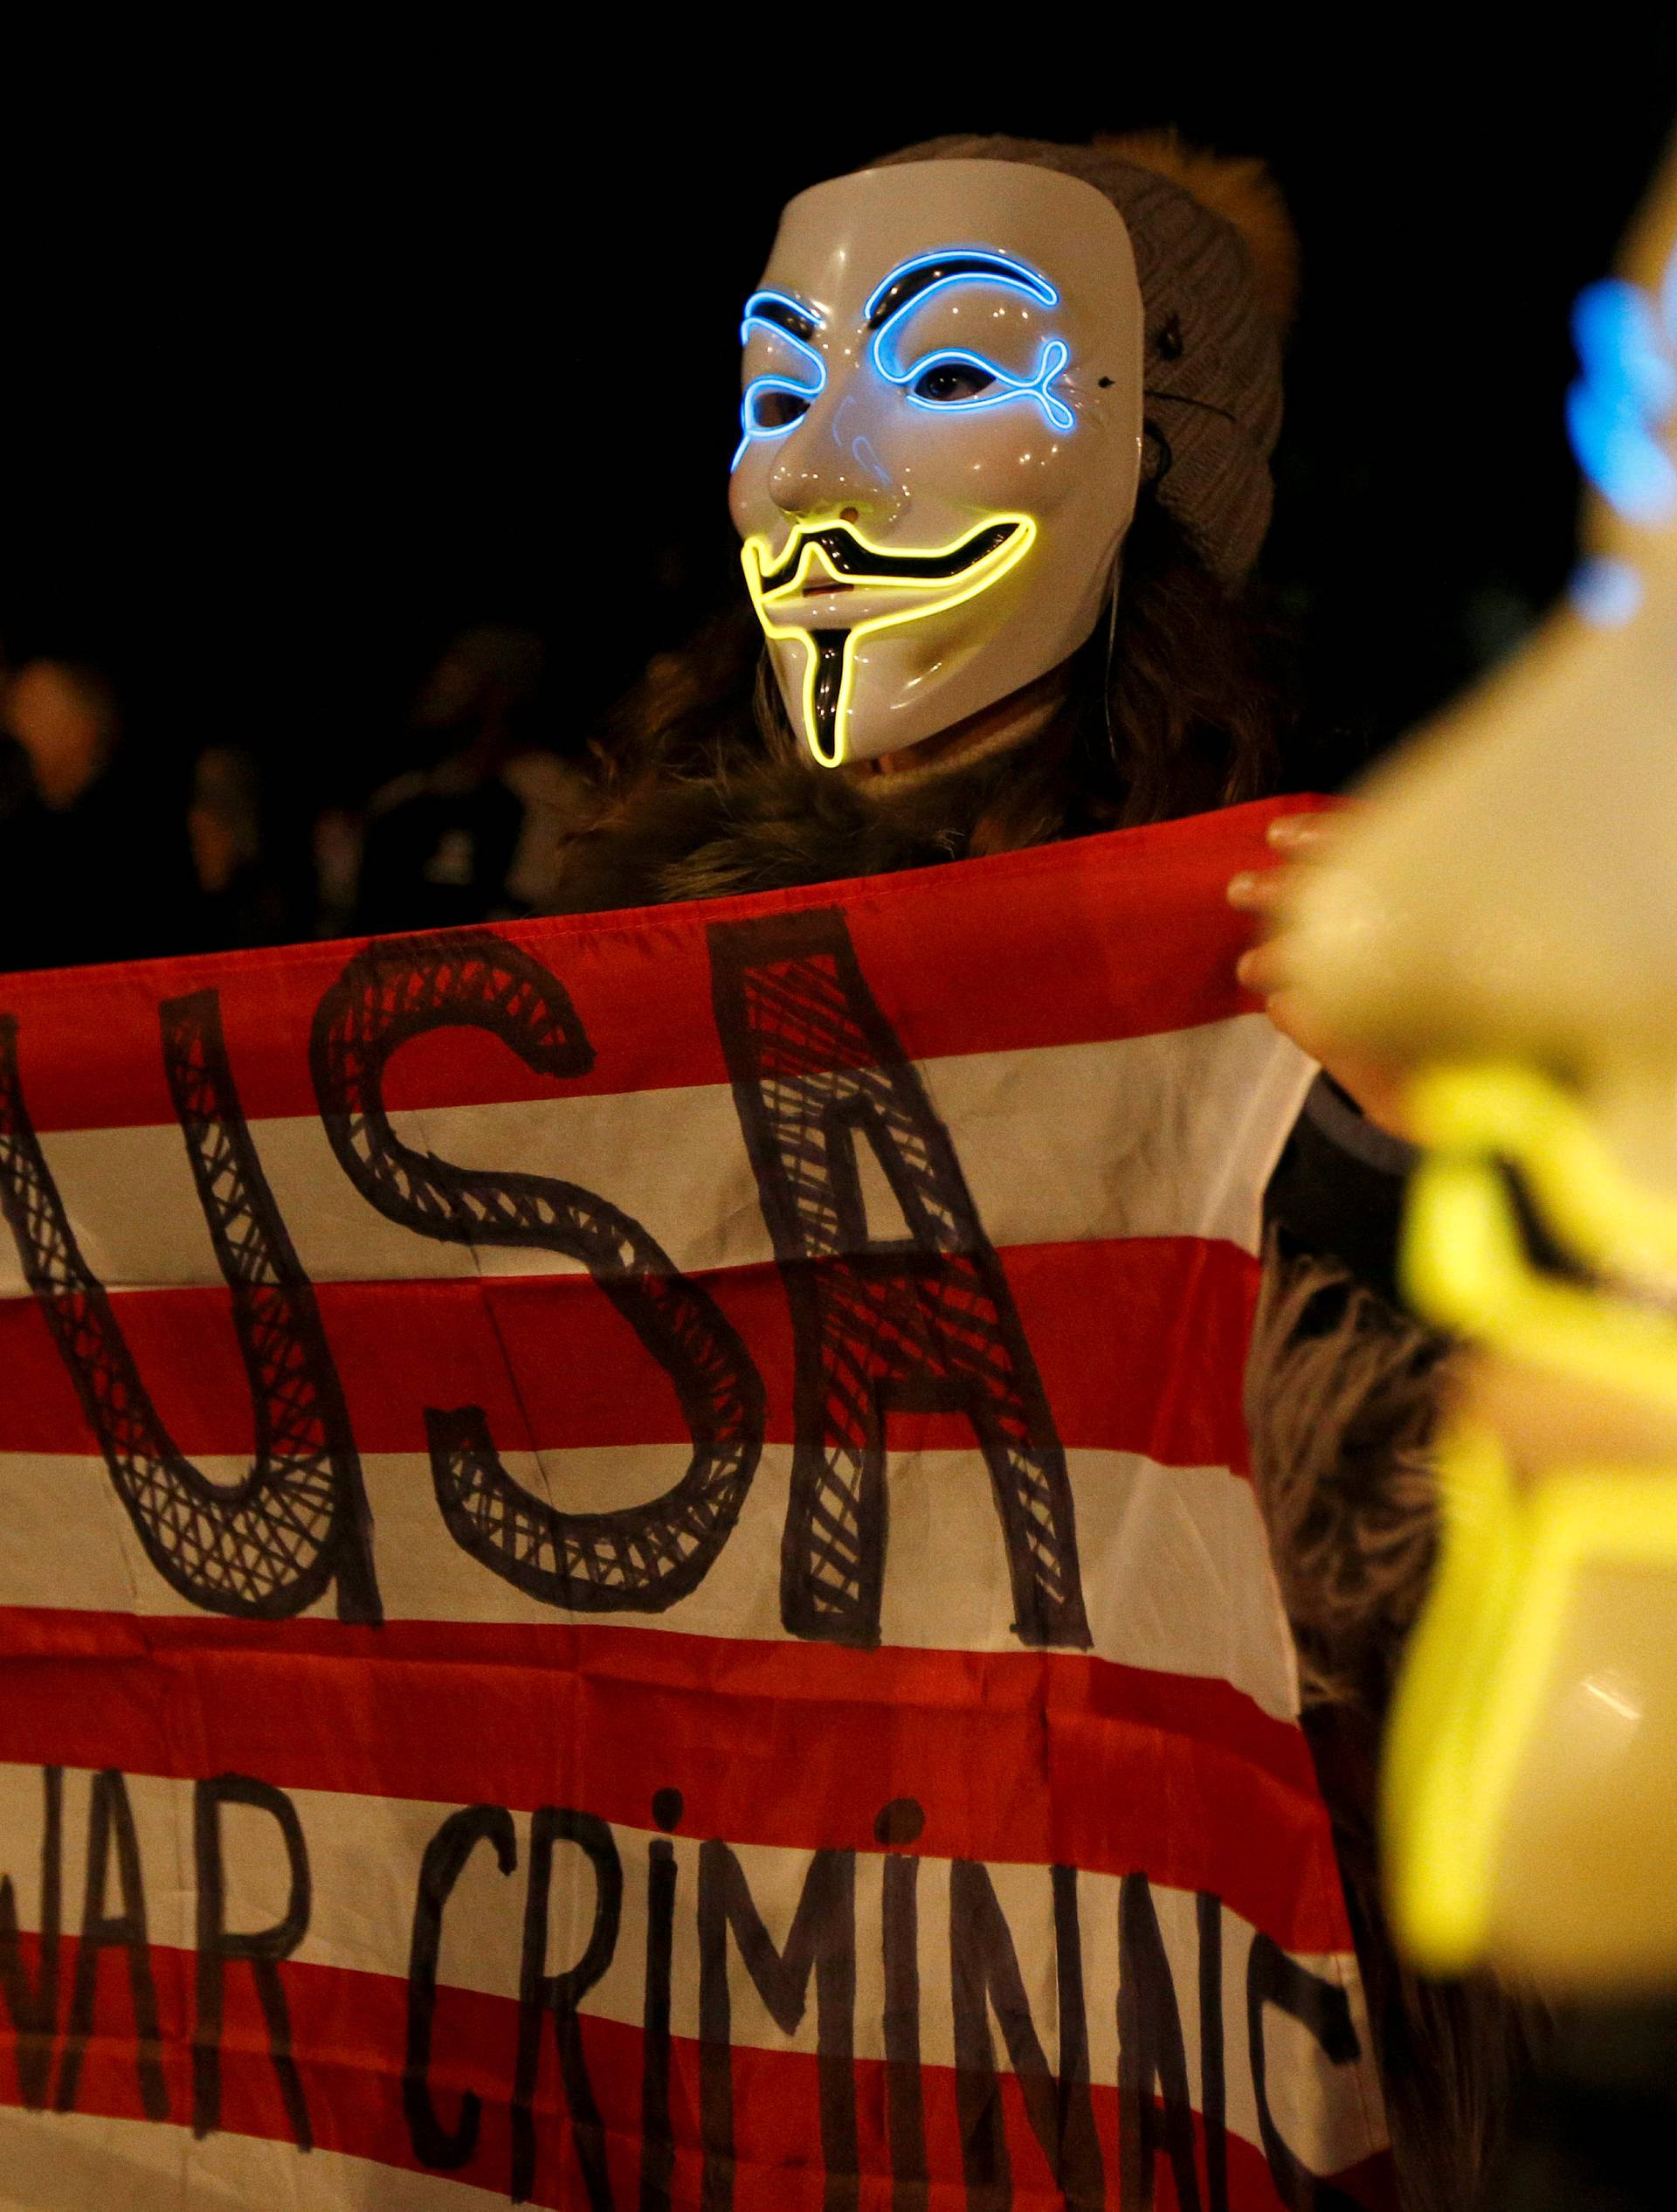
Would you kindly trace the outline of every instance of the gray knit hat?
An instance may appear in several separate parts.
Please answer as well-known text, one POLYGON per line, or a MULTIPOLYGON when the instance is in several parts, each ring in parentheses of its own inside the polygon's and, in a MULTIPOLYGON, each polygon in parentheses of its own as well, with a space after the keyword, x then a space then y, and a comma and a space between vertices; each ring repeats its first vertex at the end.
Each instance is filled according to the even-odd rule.
POLYGON ((1233 589, 1251 570, 1267 528, 1273 498, 1269 464, 1281 417, 1280 344, 1296 284, 1296 245, 1279 194, 1259 162, 1232 161, 1181 147, 1172 134, 1148 134, 1077 146, 1000 136, 949 135, 903 149, 873 166, 938 159, 1013 161, 1070 175, 1095 186, 1120 211, 1130 234, 1145 315, 1144 417, 1163 450, 1150 462, 1156 496, 1218 580, 1233 589))

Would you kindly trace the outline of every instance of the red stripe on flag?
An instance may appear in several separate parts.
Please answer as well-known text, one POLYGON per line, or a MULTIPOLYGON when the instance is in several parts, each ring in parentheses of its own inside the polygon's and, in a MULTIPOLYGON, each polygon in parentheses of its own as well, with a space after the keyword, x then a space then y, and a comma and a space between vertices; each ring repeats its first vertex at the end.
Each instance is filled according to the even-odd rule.
MULTIPOLYGON (((424 1409, 480 1404, 506 1450, 687 1442, 674 1390, 607 1299, 583 1275, 321 1283, 320 1307, 343 1383, 357 1446, 364 1452, 424 1451, 424 1409)), ((1246 1467, 1239 1384, 1259 1267, 1238 1246, 1183 1237, 1004 1248, 999 1255, 1066 1447, 1138 1451, 1165 1465, 1246 1467)), ((183 1452, 232 1455, 252 1449, 252 1412, 222 1288, 117 1293, 114 1307, 148 1392, 183 1452)), ((97 1449, 40 1310, 31 1299, 0 1300, 0 1452, 86 1454, 97 1449)), ((769 1386, 768 1440, 791 1441, 793 1362, 789 1306, 776 1269, 766 1266, 710 1273, 700 1278, 743 1338, 769 1386)), ((974 1434, 958 1415, 893 1414, 889 1434, 896 1448, 970 1449, 974 1434)))
MULTIPOLYGON (((318 2146, 402 2171, 429 2171, 414 2150, 404 2110, 402 2070, 408 2026, 407 1985, 395 1978, 286 1961, 280 1969, 310 2125, 318 2146)), ((831 2212, 821 2153, 818 2061, 806 2053, 735 2047, 731 2058, 734 2212, 831 2212)), ((472 2154, 449 2177, 506 2197, 513 2172, 512 2090, 518 2048, 519 2008, 514 2001, 455 1988, 438 1992, 427 2089, 441 2126, 458 2127, 465 2093, 480 2100, 480 2126, 472 2154)), ((227 1968, 220 2059, 222 2131, 279 2141, 293 2140, 251 1971, 238 1964, 227 1968)), ((615 2204, 640 2203, 643 2033, 618 2022, 584 2016, 580 2037, 615 2204)), ((142 2118, 125 1957, 119 1950, 100 1961, 96 2036, 85 2057, 73 2108, 82 2114, 134 2120, 142 2118)), ((532 2203, 555 2208, 588 2202, 549 2027, 545 2027, 532 2111, 536 2146, 532 2203)), ((697 2212, 704 2188, 700 2044, 675 2036, 670 2044, 670 2212, 697 2212)), ((159 2000, 169 2126, 190 2125, 193 1954, 154 1945, 149 1954, 159 2000)), ((933 2205, 966 2203, 956 2070, 931 2064, 921 2069, 926 2167, 933 2205)), ((878 2060, 854 2062, 859 2212, 880 2212, 892 2201, 887 2067, 878 2060)), ((1059 2202, 1046 2158, 1031 2130, 1016 2077, 1004 2071, 995 2082, 1018 2203, 1059 2202)), ((1282 2203, 1260 2150, 1232 2131, 1225 2135, 1229 2212, 1275 2212, 1282 2203)), ((1089 2091, 1108 2200, 1116 2203, 1122 2117, 1117 2091, 1099 2084, 1089 2091)), ((1390 2161, 1382 2154, 1333 2178, 1365 2212, 1388 2212, 1390 2161)), ((1168 2157, 1158 2158, 1154 2176, 1157 2212, 1180 2212, 1168 2157)), ((0 2075, 0 2102, 20 2102, 9 2035, 0 2030, 8 2061, 0 2075)), ((77 1946, 69 1943, 59 1973, 61 2023, 77 1946)), ((1195 2114, 1196 2167, 1204 2190, 1204 2124, 1195 2114)), ((30 1938, 22 1947, 31 1975, 38 1970, 38 1946, 30 1938)), ((1115 2002, 1115 1992, 1089 1989, 1090 2005, 1115 2002)), ((1046 2049, 1052 2050, 1053 2022, 1038 2022, 1046 2049)))
MULTIPOLYGON (((563 1086, 569 1095, 727 1082, 712 1019, 705 926, 711 922, 838 904, 845 909, 862 971, 910 1058, 1012 1050, 1173 1030, 1227 1017, 1256 1003, 1236 990, 1232 971, 1251 925, 1226 906, 1223 887, 1233 872, 1265 864, 1264 826, 1275 814, 1310 802, 1278 800, 945 868, 681 907, 506 925, 496 932, 549 966, 568 990, 597 1057, 592 1072, 563 1086)), ((230 1061, 247 1118, 314 1112, 306 1048, 314 1006, 361 941, 9 977, 0 982, 0 1011, 17 1016, 24 1093, 38 1130, 171 1122, 155 1011, 161 999, 210 986, 218 989, 230 1061)), ((386 1098, 390 1106, 442 1106, 554 1096, 554 1087, 481 1030, 446 1029, 405 1046, 391 1065, 386 1098)))
POLYGON ((441 1802, 571 1806, 626 1827, 650 1827, 654 1792, 681 1790, 685 1833, 799 1849, 875 1847, 875 1815, 893 1800, 915 1798, 926 1812, 919 1850, 938 1857, 1144 1873, 1168 1887, 1209 1891, 1294 1951, 1322 1952, 1350 1947, 1328 1826, 1302 1733, 1220 1681, 1161 1673, 1068 1653, 957 1652, 739 1641, 592 1624, 520 1626, 400 1621, 369 1630, 313 1618, 274 1624, 17 1608, 0 1615, 0 1759, 194 1778, 234 1770, 280 1786, 441 1802))

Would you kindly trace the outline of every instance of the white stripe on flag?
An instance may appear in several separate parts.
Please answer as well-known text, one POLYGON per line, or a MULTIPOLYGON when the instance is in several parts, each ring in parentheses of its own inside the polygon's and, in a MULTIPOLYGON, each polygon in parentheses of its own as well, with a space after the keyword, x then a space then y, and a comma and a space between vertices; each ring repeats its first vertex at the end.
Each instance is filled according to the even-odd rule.
MULTIPOLYGON (((1258 1193, 1307 1089, 1312 1066, 1258 1014, 1111 1042, 947 1057, 921 1065, 932 1102, 954 1135, 962 1167, 987 1235, 997 1246, 1129 1237, 1200 1236, 1258 1248, 1258 1193)), ((555 1176, 595 1192, 636 1217, 683 1271, 756 1264, 772 1256, 730 1089, 714 1085, 425 1109, 391 1116, 403 1140, 459 1165, 555 1176)), ((108 1289, 220 1282, 178 1128, 151 1125, 46 1133, 42 1146, 89 1265, 108 1289)), ((253 1122, 257 1152, 305 1269, 315 1282, 577 1272, 578 1262, 535 1249, 470 1251, 424 1237, 377 1215, 349 1184, 314 1116, 253 1122)), ((13 1241, 0 1237, 0 1296, 27 1295, 13 1241)))
MULTIPOLYGON (((1136 1454, 1075 1449, 1067 1452, 1085 1598, 1096 1656, 1137 1668, 1228 1681, 1273 1716, 1291 1718, 1298 1709, 1294 1663, 1252 1484, 1218 1468, 1164 1468, 1136 1454)), ((882 1628, 886 1645, 928 1649, 1018 1651, 1003 1538, 983 1460, 975 1450, 887 1454, 888 1531, 882 1628)), ((171 1591, 145 1558, 101 1459, 0 1454, 6 1538, 0 1552, 0 1605, 191 1615, 197 1608, 171 1591)), ((387 1619, 538 1623, 601 1617, 560 1612, 518 1592, 459 1550, 444 1527, 423 1454, 370 1455, 362 1460, 387 1619)), ((616 1624, 695 1635, 785 1641, 780 1614, 781 1545, 790 1494, 790 1448, 767 1446, 737 1524, 699 1588, 665 1613, 611 1615, 616 1624)), ((681 1477, 688 1456, 680 1448, 656 1446, 506 1454, 507 1469, 538 1497, 569 1510, 610 1510, 657 1496, 681 1477)), ((208 1457, 197 1463, 210 1480, 242 1480, 246 1461, 208 1457)), ((331 1618, 336 1594, 329 1591, 314 1610, 331 1618)))

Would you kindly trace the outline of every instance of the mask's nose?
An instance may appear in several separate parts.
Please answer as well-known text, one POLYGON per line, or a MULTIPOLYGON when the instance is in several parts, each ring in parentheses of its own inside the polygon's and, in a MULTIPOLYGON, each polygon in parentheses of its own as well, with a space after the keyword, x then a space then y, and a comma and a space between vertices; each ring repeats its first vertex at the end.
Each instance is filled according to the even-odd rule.
POLYGON ((783 513, 796 522, 839 518, 864 528, 887 526, 901 510, 907 494, 879 453, 869 433, 869 415, 852 391, 825 393, 783 442, 769 481, 769 494, 783 513))

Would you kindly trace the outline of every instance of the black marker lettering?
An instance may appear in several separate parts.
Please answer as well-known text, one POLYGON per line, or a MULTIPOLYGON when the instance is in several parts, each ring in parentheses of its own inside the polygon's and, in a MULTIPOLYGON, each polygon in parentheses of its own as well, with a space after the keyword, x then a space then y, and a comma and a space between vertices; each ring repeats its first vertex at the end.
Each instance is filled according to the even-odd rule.
POLYGON ((694 1441, 693 1456, 681 1480, 656 1499, 609 1512, 562 1511, 515 1481, 500 1462, 481 1408, 426 1409, 426 1423, 435 1494, 451 1536, 470 1555, 524 1593, 557 1607, 600 1612, 662 1612, 699 1586, 732 1531, 758 1462, 764 1426, 763 1385, 740 1338, 706 1291, 683 1276, 638 1221, 592 1192, 543 1175, 460 1169, 399 1141, 382 1099, 385 1065, 402 1043, 447 1026, 484 1028, 533 1068, 558 1079, 587 1072, 594 1057, 565 991, 548 969, 490 931, 466 936, 379 941, 353 957, 321 1000, 313 1029, 311 1062, 321 1117, 337 1158, 356 1188, 382 1213, 424 1235, 459 1244, 547 1250, 578 1260, 672 1380, 694 1441))
POLYGON ((569 2110, 572 2140, 592 2212, 612 2212, 612 2196, 605 2165, 604 2129, 586 2067, 578 2014, 580 2001, 608 1969, 615 1951, 620 1927, 623 1882, 621 1862, 609 1826, 594 1815, 565 1808, 542 1808, 533 1816, 521 1976, 518 2050, 512 2115, 513 2152, 511 2195, 517 2203, 528 2200, 535 2181, 536 2146, 533 2106, 544 2018, 551 2015, 562 2085, 569 2110), (594 1880, 594 1909, 589 1937, 576 1964, 552 1976, 545 1969, 555 1845, 562 1842, 576 1846, 589 1863, 594 1880))
MULTIPOLYGON (((918 1857, 891 1850, 883 1863, 882 1934, 887 2134, 893 2185, 893 2212, 927 2212, 929 2193, 925 2135, 920 2014, 918 1857)), ((924 1811, 914 1799, 900 1799, 883 1808, 874 1823, 876 1839, 884 1845, 913 1843, 923 1833, 924 1811)))
POLYGON ((1201 2058, 1201 2113, 1207 2187, 1207 2212, 1228 2212, 1225 2069, 1222 1974, 1222 1901, 1212 1893, 1199 1892, 1195 1899, 1198 1944, 1198 1985, 1201 2058))
POLYGON ((701 1846, 699 1880, 700 2001, 701 2125, 705 2146, 702 2212, 729 2212, 733 2201, 735 2149, 728 1946, 730 1931, 755 1987, 783 2034, 795 2033, 805 2011, 811 1973, 816 1981, 818 2070, 824 2181, 824 2212, 852 2212, 857 2202, 859 2153, 853 2059, 856 1973, 854 1853, 819 1850, 811 1860, 783 1950, 776 1949, 756 1907, 737 1856, 725 1842, 709 1840, 701 1846))
POLYGON ((1330 2181, 1311 2172, 1284 2141, 1273 2119, 1267 2094, 1264 2008, 1272 2003, 1303 2025, 1335 2066, 1350 2063, 1361 2055, 1346 1994, 1338 1985, 1316 1975, 1287 1955, 1268 1935, 1259 1932, 1253 1938, 1247 1965, 1247 2016, 1252 2071, 1263 2148, 1280 2195, 1291 2212, 1356 2212, 1354 2199, 1330 2181))
POLYGON ((306 1935, 311 1911, 311 1878, 300 1824, 290 1798, 271 1785, 234 1774, 224 1774, 196 1785, 194 1818, 197 1901, 197 2015, 193 2048, 194 2133, 202 2138, 219 2126, 220 2048, 226 1965, 238 1960, 249 1962, 266 2024, 270 2052, 294 2142, 302 2151, 312 2147, 313 2135, 302 2084, 292 2050, 289 2015, 278 1967, 306 1935), (266 1813, 277 1823, 285 1848, 291 1882, 286 1911, 279 1923, 258 1931, 231 1932, 224 1927, 226 1888, 220 1815, 224 1804, 240 1804, 266 1813))
POLYGON ((159 1010, 166 1074, 217 1262, 231 1295, 231 1316, 250 1387, 257 1445, 251 1473, 237 1485, 209 1481, 176 1448, 147 1392, 107 1293, 86 1262, 30 1117, 21 1086, 16 1018, 0 1016, 0 1196, 29 1285, 40 1306, 120 1497, 151 1564, 174 1591, 208 1612, 256 1620, 293 1616, 317 1600, 335 1580, 340 1618, 363 1623, 381 1619, 360 1466, 340 1383, 314 1295, 264 1174, 240 1105, 223 1039, 217 993, 210 990, 163 1002, 159 1010))
POLYGON ((17 1900, 10 1875, 0 1876, 0 1987, 14 2030, 14 2050, 21 2100, 27 2109, 44 2109, 49 2094, 52 2048, 57 2028, 57 2005, 61 1932, 63 1770, 51 1766, 41 1769, 44 1802, 39 1885, 41 1904, 38 1974, 32 1981, 24 1965, 17 1900))
POLYGON ((1149 1885, 1144 1875, 1126 1875, 1120 1892, 1120 1960, 1118 1995, 1121 2212, 1149 2212, 1153 2204, 1156 2163, 1162 2152, 1169 2159, 1178 2212, 1200 2212, 1201 2201, 1195 2153, 1195 2133, 1180 2012, 1149 1885))
POLYGON ((480 2098, 469 2089, 462 2093, 459 2120, 451 2132, 438 2119, 429 2087, 442 1921, 447 1902, 472 1852, 480 1842, 491 1842, 502 1876, 512 1874, 516 1865, 516 1846, 512 1816, 504 1807, 476 1804, 450 1815, 427 1844, 418 1884, 410 1951, 406 2051, 403 2084, 404 2108, 413 2152, 429 2167, 448 2170, 467 2163, 475 2150, 480 2122, 480 2098))
POLYGON ((159 2121, 169 2117, 169 2102, 162 2063, 157 1997, 149 1958, 147 1912, 136 1832, 123 1776, 114 1769, 95 1773, 92 1783, 86 1879, 79 1953, 55 2102, 59 2112, 73 2111, 83 2056, 93 2030, 100 1960, 106 1948, 119 1946, 126 1954, 137 2039, 137 2070, 142 2109, 147 2119, 159 2121), (113 1841, 123 1911, 107 1916, 103 1907, 113 1841))
POLYGON ((988 1870, 978 1863, 956 1860, 950 1869, 950 1934, 956 2088, 969 2205, 998 2212, 1012 2203, 1012 2181, 989 2013, 994 2009, 1032 2129, 1069 2212, 1099 2212, 1104 2202, 1104 2170, 1092 2112, 1074 1871, 1052 1869, 1058 1993, 1059 2074, 1052 2072, 1026 1998, 1016 1949, 988 1870))
MULTIPOLYGON (((642 2141, 639 2212, 669 2212, 673 2170, 673 2146, 669 2102, 672 1955, 678 1874, 673 1845, 661 1835, 649 1844, 647 1943, 644 2011, 642 2141)), ((653 1793, 652 1816, 660 1828, 671 1831, 679 1825, 685 1808, 681 1792, 666 1787, 653 1793)))
POLYGON ((798 1635, 868 1647, 879 1642, 886 1548, 885 1421, 891 1410, 958 1412, 971 1424, 987 1463, 1006 1551, 1018 1636, 1026 1645, 1088 1645, 1068 1476, 1043 1387, 1002 1267, 981 1226, 949 1137, 860 971, 841 912, 822 909, 710 928, 715 1014, 761 1201, 792 1306, 797 1364, 792 1493, 783 1547, 782 1609, 786 1628, 798 1635), (859 1143, 871 1144, 909 1232, 906 1239, 870 1234, 856 1153, 859 1143))

